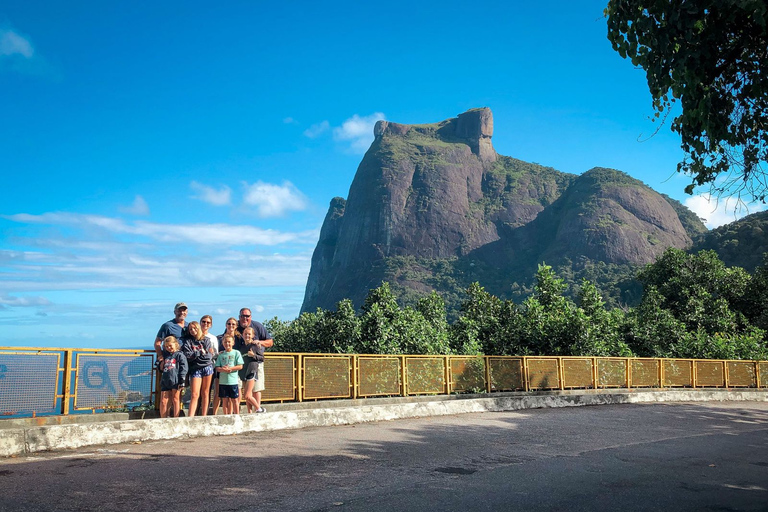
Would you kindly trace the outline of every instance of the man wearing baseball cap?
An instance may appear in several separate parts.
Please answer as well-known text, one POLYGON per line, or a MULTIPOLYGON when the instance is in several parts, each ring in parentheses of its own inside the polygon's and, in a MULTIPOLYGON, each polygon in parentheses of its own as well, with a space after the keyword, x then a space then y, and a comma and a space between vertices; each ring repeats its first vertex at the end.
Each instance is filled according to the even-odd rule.
POLYGON ((180 340, 185 332, 185 319, 187 315, 188 307, 184 302, 178 302, 174 308, 174 318, 162 324, 157 334, 154 345, 157 355, 157 360, 160 364, 163 360, 163 340, 168 336, 173 336, 180 340))

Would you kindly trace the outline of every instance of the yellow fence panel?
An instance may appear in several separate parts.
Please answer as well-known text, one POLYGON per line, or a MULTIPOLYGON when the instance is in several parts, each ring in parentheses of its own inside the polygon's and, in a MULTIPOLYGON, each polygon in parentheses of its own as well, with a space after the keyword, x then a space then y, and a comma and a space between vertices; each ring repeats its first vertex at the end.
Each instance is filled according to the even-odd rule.
POLYGON ((694 384, 692 379, 693 375, 692 368, 694 362, 690 360, 674 359, 665 359, 663 364, 664 380, 664 387, 690 387, 694 384))
POLYGON ((524 366, 522 358, 497 357, 489 357, 489 369, 491 388, 492 391, 512 391, 525 389, 523 366, 524 366))
POLYGON ((758 362, 759 376, 760 376, 759 381, 759 386, 762 388, 768 388, 768 362, 758 362))
POLYGON ((594 388, 593 362, 592 358, 563 358, 563 387, 568 388, 594 388))
POLYGON ((626 387, 628 382, 627 375, 627 368, 626 359, 621 359, 599 358, 597 361, 599 387, 603 388, 614 387, 626 387))
POLYGON ((485 391, 485 362, 483 357, 450 357, 451 379, 451 392, 481 392, 485 391))
POLYGON ((60 354, 56 353, 26 352, 0 352, 0 416, 10 416, 18 414, 48 414, 57 412, 56 407, 59 380, 60 354))
POLYGON ((560 389, 560 378, 557 358, 530 358, 526 358, 529 389, 560 389))
POLYGON ((400 373, 401 367, 400 358, 395 356, 359 356, 358 361, 358 396, 384 396, 399 395, 401 390, 401 380, 400 373))
POLYGON ((297 365, 296 360, 298 356, 290 355, 278 355, 269 354, 265 355, 264 370, 265 389, 262 393, 262 401, 291 401, 297 399, 296 369, 297 365))
POLYGON ((756 378, 755 365, 752 361, 727 361, 728 375, 728 384, 732 387, 755 387, 757 382, 756 378))
POLYGON ((153 367, 154 359, 151 353, 143 354, 76 354, 76 377, 74 409, 113 409, 150 402, 154 377, 153 367))
POLYGON ((631 381, 630 383, 631 387, 660 387, 659 374, 659 360, 653 359, 631 359, 631 381))
POLYGON ((407 381, 407 394, 411 395, 418 394, 437 394, 446 393, 447 389, 446 383, 445 366, 446 357, 430 357, 427 356, 423 357, 405 357, 407 381))
POLYGON ((307 399, 334 398, 352 398, 351 376, 352 364, 352 356, 330 356, 324 357, 304 356, 303 397, 307 399))
POLYGON ((696 386, 701 387, 723 387, 726 385, 725 376, 725 365, 723 361, 703 361, 699 360, 695 361, 696 379, 696 386))

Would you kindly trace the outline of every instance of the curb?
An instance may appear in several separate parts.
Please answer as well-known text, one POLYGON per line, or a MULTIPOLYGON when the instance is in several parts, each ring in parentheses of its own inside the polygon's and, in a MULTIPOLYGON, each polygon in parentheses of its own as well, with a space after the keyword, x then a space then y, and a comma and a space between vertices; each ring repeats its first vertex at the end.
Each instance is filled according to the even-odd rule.
POLYGON ((264 414, 124 420, 0 429, 0 456, 7 457, 46 451, 78 448, 87 446, 246 433, 312 427, 343 425, 380 421, 471 413, 515 411, 526 409, 661 402, 768 401, 768 391, 756 390, 739 391, 718 389, 697 390, 613 391, 583 393, 563 392, 499 394, 492 396, 475 395, 451 400, 427 400, 401 401, 397 403, 350 405, 339 407, 325 407, 318 402, 317 407, 294 410, 281 410, 264 414))

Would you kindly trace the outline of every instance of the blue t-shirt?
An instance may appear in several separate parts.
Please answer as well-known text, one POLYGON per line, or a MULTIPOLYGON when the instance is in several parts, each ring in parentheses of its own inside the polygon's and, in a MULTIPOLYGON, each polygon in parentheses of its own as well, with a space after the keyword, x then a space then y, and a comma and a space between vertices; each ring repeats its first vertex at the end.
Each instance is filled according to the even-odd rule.
MULTIPOLYGON (((175 336, 181 346, 181 339, 186 333, 186 323, 184 328, 176 323, 174 318, 162 324, 157 334, 156 338, 160 339, 161 343, 169 336, 175 336)), ((170 354, 162 346, 162 353, 164 358, 170 354)))

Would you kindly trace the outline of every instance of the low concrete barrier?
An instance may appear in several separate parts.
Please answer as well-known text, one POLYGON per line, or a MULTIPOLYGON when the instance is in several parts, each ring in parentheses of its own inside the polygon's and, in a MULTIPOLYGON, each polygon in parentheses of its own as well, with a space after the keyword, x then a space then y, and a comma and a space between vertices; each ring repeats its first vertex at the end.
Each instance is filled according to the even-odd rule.
POLYGON ((768 401, 768 391, 754 389, 736 390, 711 389, 661 390, 569 391, 526 393, 501 393, 490 395, 471 395, 378 399, 357 401, 304 403, 301 410, 286 403, 284 410, 274 404, 267 414, 226 415, 187 418, 123 420, 94 422, 91 415, 88 423, 0 428, 0 456, 11 456, 51 450, 73 449, 86 446, 218 435, 231 435, 240 433, 339 425, 422 417, 485 412, 497 412, 527 409, 635 403, 720 401, 768 401))

